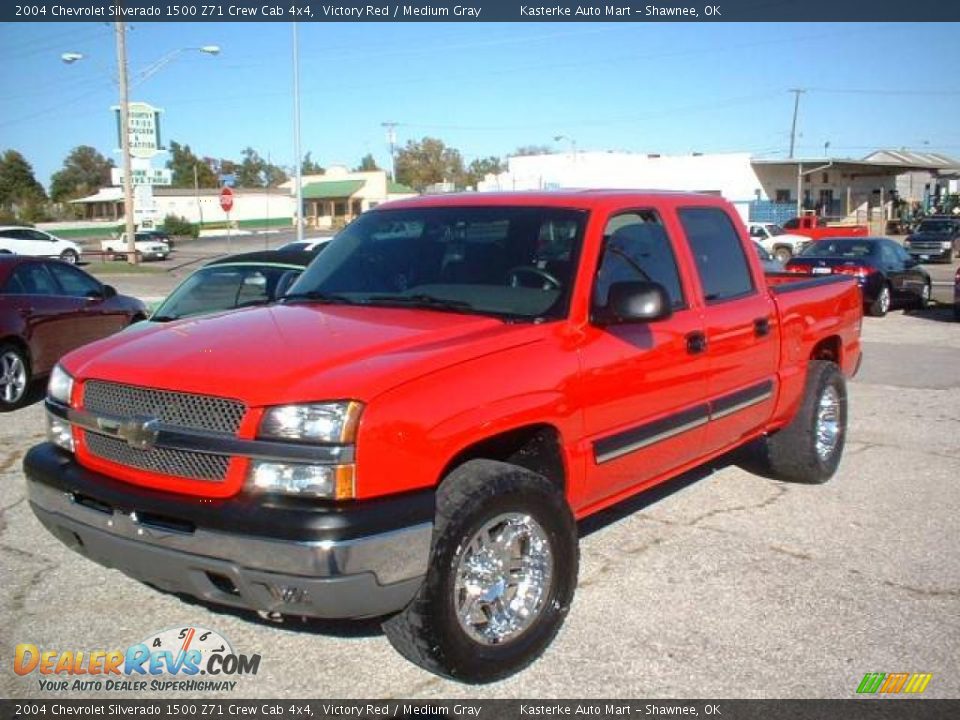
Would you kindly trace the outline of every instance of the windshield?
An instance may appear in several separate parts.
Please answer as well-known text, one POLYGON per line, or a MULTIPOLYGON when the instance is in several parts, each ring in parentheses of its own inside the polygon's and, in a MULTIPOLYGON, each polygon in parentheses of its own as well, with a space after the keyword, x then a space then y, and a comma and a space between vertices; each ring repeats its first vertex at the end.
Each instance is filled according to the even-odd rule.
POLYGON ((186 279, 157 309, 150 320, 167 321, 195 315, 268 302, 274 299, 278 283, 284 278, 283 286, 289 287, 289 272, 298 275, 302 269, 285 266, 241 265, 224 265, 203 268, 186 279))
POLYGON ((954 225, 951 221, 929 220, 920 222, 919 232, 938 234, 946 234, 951 233, 954 229, 954 225))
POLYGON ((775 224, 769 224, 765 226, 771 236, 777 236, 785 234, 786 232, 782 226, 775 224))
POLYGON ((530 207, 465 207, 461 206, 372 211, 360 217, 337 236, 290 290, 288 301, 307 300, 365 305, 419 307, 435 310, 486 314, 517 319, 559 318, 566 314, 587 212, 569 209, 530 207))
POLYGON ((838 258, 857 258, 874 256, 878 251, 878 244, 860 239, 825 239, 817 242, 809 246, 799 254, 803 257, 838 258))

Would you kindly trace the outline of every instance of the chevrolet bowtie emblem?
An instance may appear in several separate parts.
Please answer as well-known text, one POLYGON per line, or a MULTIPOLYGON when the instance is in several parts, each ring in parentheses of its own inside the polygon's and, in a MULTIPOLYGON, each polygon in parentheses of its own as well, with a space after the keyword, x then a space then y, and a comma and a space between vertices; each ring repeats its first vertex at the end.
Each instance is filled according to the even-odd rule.
POLYGON ((145 419, 116 420, 99 418, 97 424, 101 430, 114 436, 125 440, 131 447, 142 450, 149 450, 154 446, 159 432, 159 420, 155 418, 145 419))

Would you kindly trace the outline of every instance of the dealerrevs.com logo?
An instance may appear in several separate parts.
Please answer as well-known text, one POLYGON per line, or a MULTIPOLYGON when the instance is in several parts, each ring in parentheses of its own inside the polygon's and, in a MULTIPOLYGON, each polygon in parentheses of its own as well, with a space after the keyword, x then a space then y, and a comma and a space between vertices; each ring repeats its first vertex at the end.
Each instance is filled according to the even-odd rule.
POLYGON ((173 628, 156 633, 126 649, 60 650, 42 649, 31 643, 18 644, 15 649, 14 670, 20 676, 36 675, 40 690, 50 692, 92 691, 136 692, 150 691, 233 691, 238 683, 238 677, 258 674, 261 658, 259 654, 248 655, 235 652, 230 643, 218 632, 200 627, 190 626, 173 628))

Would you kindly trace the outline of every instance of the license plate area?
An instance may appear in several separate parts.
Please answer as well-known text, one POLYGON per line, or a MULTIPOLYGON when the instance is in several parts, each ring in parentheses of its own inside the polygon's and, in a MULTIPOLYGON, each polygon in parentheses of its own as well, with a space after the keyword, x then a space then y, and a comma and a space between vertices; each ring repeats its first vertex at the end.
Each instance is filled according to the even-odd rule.
POLYGON ((813 267, 812 270, 812 274, 821 275, 832 274, 832 269, 828 267, 813 267))

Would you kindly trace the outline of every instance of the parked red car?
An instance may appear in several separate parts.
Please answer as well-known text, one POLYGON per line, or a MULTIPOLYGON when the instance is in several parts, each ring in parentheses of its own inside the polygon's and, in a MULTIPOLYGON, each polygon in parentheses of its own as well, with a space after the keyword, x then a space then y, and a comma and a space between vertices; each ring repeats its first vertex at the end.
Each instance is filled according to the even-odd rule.
POLYGON ((387 637, 401 653, 432 671, 477 683, 504 677, 531 662, 555 637, 577 588, 578 534, 575 522, 754 439, 764 443, 771 476, 817 484, 832 477, 842 456, 847 416, 845 377, 854 374, 860 359, 861 294, 851 276, 812 278, 784 273, 766 278, 736 210, 721 198, 691 193, 586 192, 438 195, 391 203, 365 213, 340 233, 278 302, 123 333, 70 354, 52 372, 46 406, 49 442, 34 447, 23 460, 32 511, 57 537, 80 553, 158 588, 225 605, 302 616, 357 618, 399 613, 384 624, 387 637))
POLYGON ((147 307, 135 298, 119 295, 113 287, 103 284, 85 272, 65 262, 26 256, 0 256, 0 411, 9 411, 25 403, 31 381, 48 374, 59 358, 71 350, 109 335, 146 316, 147 307))
POLYGON ((833 223, 824 218, 809 214, 805 214, 799 217, 794 217, 783 224, 783 229, 793 234, 806 236, 815 241, 826 238, 851 237, 866 237, 869 233, 869 228, 864 225, 852 225, 839 222, 833 223))

